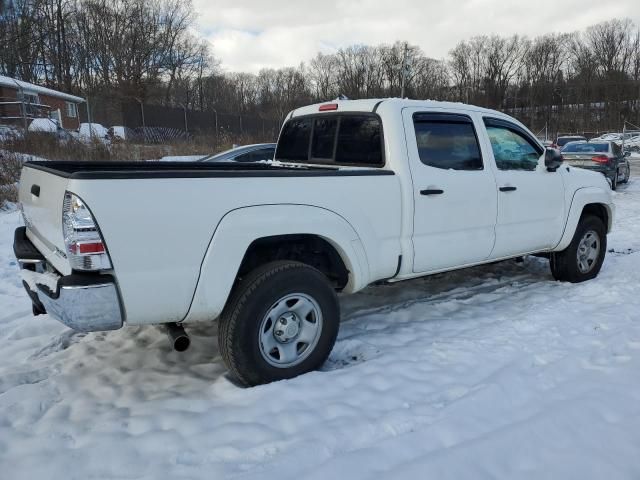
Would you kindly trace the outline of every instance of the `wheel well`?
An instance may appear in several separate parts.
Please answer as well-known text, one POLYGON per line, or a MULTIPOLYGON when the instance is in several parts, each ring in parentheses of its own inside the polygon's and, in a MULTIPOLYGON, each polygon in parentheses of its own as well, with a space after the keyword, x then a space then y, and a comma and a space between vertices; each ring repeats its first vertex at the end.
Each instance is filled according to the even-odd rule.
POLYGON ((608 231, 609 229, 609 214, 607 208, 602 204, 593 203, 595 204, 587 204, 583 209, 582 213, 581 218, 587 215, 592 215, 597 217, 601 219, 608 231))
POLYGON ((251 243, 245 254, 238 273, 239 279, 256 268, 269 262, 280 260, 288 260, 297 261, 312 266, 325 274, 337 290, 344 288, 348 281, 349 272, 335 247, 326 240, 316 235, 304 234, 294 234, 265 237, 258 239, 251 243))

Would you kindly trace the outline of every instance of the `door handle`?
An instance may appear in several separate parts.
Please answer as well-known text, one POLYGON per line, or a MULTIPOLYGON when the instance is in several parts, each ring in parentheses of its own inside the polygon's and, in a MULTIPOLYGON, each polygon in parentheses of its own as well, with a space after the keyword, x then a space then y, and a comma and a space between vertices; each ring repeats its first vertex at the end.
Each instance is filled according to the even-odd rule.
POLYGON ((503 186, 505 187, 501 187, 498 189, 502 192, 506 192, 515 191, 518 189, 516 187, 510 186, 503 186))
POLYGON ((419 194, 427 196, 432 195, 439 195, 444 193, 444 191, 440 189, 428 189, 424 190, 421 190, 419 194))

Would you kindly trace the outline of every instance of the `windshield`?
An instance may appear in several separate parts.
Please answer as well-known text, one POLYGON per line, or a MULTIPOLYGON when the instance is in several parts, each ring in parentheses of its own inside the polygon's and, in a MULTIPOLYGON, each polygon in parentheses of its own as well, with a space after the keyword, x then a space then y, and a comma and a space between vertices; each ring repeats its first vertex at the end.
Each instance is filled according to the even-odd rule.
POLYGON ((586 141, 586 137, 559 137, 557 140, 556 144, 561 147, 565 145, 570 142, 581 141, 586 141))
POLYGON ((608 143, 568 143, 562 150, 563 153, 608 153, 608 143))

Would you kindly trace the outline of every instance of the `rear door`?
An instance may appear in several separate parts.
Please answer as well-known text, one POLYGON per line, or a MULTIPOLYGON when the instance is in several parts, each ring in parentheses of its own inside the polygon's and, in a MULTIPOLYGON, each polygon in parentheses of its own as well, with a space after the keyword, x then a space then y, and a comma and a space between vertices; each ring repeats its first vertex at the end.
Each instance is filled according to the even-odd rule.
POLYGON ((498 212, 496 230, 496 241, 491 257, 500 258, 549 249, 556 245, 560 238, 564 225, 564 186, 561 174, 557 171, 551 172, 544 167, 544 150, 529 133, 518 125, 501 119, 485 117, 484 122, 486 126, 486 141, 491 149, 498 188, 498 212))
POLYGON ((405 108, 403 114, 413 188, 414 210, 413 240, 414 248, 413 271, 417 273, 436 271, 483 261, 489 257, 495 238, 495 226, 497 210, 497 191, 493 172, 485 163, 473 119, 467 111, 427 111, 416 108, 405 108))
POLYGON ((621 168, 625 161, 623 150, 621 146, 613 142, 610 145, 611 153, 614 158, 614 160, 617 170, 618 168, 620 178, 624 177, 624 172, 622 168, 621 168))

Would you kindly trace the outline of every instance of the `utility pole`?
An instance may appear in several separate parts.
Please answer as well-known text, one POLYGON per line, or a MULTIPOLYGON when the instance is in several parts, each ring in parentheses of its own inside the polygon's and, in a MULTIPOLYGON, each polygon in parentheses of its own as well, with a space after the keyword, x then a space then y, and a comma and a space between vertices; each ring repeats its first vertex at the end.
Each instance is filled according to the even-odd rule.
POLYGON ((215 130, 216 140, 217 142, 218 134, 218 114, 217 109, 213 108, 211 109, 213 110, 215 117, 215 130))
POLYGON ((87 119, 89 130, 89 136, 92 141, 93 138, 93 127, 91 114, 90 101, 90 97, 88 96, 87 95, 86 102, 87 119))
POLYGON ((406 77, 409 69, 408 58, 408 45, 406 41, 404 44, 401 71, 401 93, 400 97, 405 99, 405 91, 406 77))
POLYGON ((185 133, 187 137, 188 135, 188 129, 187 112, 187 108, 185 104, 182 104, 183 109, 184 113, 184 121, 185 133))
POLYGON ((145 121, 144 107, 142 99, 138 97, 134 97, 135 100, 139 103, 140 107, 141 114, 141 118, 143 130, 144 130, 146 126, 145 121))

